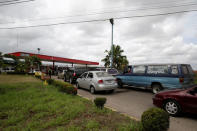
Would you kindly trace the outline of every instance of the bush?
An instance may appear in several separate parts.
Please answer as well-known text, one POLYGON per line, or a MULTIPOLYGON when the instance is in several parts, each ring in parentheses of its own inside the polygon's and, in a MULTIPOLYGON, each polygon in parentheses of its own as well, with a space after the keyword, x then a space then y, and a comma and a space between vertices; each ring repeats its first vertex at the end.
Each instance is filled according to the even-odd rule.
POLYGON ((23 72, 7 72, 7 74, 12 75, 25 75, 27 73, 23 72))
POLYGON ((76 95, 77 93, 77 88, 76 88, 71 84, 61 81, 59 81, 50 79, 48 80, 49 82, 47 83, 51 82, 51 84, 59 88, 57 89, 62 92, 64 92, 70 94, 76 95))
POLYGON ((72 86, 68 86, 62 85, 58 87, 58 90, 62 92, 64 92, 70 94, 76 95, 77 93, 77 88, 76 88, 72 86))
POLYGON ((146 111, 142 114, 141 120, 143 127, 144 130, 147 131, 167 131, 167 130, 169 127, 169 114, 162 109, 158 108, 152 108, 146 111))
POLYGON ((41 76, 35 75, 36 78, 41 79, 41 76))
POLYGON ((4 113, 5 112, 0 112, 0 119, 2 120, 3 119, 7 119, 8 118, 8 114, 4 113))
POLYGON ((102 109, 103 108, 105 103, 106 103, 106 98, 102 97, 98 98, 96 98, 95 97, 94 102, 97 107, 102 109))
POLYGON ((52 79, 47 79, 47 83, 50 85, 54 83, 54 80, 52 79))

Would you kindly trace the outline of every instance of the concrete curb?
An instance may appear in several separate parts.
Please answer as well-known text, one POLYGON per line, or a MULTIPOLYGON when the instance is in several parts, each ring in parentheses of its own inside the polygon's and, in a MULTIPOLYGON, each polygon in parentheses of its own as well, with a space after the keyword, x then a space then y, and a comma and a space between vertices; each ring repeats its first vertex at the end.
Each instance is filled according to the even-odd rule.
MULTIPOLYGON (((125 116, 130 118, 131 119, 138 121, 140 121, 138 118, 131 116, 125 113, 119 113, 125 116)), ((109 106, 105 106, 105 108, 107 108, 115 112, 119 112, 117 110, 109 106)), ((92 101, 90 98, 82 96, 83 95, 76 94, 79 96, 85 99, 92 101)))

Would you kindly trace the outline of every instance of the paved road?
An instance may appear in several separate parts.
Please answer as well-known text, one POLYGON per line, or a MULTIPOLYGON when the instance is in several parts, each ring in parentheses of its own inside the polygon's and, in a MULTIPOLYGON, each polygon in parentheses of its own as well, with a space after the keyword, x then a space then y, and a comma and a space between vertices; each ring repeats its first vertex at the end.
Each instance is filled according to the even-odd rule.
MULTIPOLYGON (((96 97, 101 97, 99 96, 105 97, 107 98, 107 102, 106 104, 107 106, 112 108, 121 113, 124 113, 132 117, 134 117, 140 120, 142 113, 146 110, 155 106, 152 104, 152 100, 153 94, 149 91, 141 89, 137 89, 128 87, 123 88, 125 89, 117 89, 114 93, 110 94, 106 93, 98 93, 94 95, 90 94, 89 91, 83 89, 79 89, 78 92, 78 94, 84 97, 88 98, 92 100, 96 97)), ((171 117, 170 120, 170 127, 169 131, 197 131, 197 116, 191 115, 186 115, 186 114, 180 117, 171 117)))
MULTIPOLYGON (((134 117, 140 120, 142 113, 149 108, 154 107, 154 106, 152 103, 152 99, 153 95, 150 91, 131 88, 125 87, 127 88, 121 89, 117 89, 113 94, 103 93, 98 93, 94 95, 90 94, 87 90, 79 89, 78 92, 79 95, 86 97, 93 100, 96 97, 102 96, 107 98, 107 102, 106 105, 116 110, 121 113, 125 113, 132 117, 134 117)), ((170 127, 169 131, 197 131, 197 116, 191 116, 185 115, 181 117, 171 117, 170 120, 170 127)))

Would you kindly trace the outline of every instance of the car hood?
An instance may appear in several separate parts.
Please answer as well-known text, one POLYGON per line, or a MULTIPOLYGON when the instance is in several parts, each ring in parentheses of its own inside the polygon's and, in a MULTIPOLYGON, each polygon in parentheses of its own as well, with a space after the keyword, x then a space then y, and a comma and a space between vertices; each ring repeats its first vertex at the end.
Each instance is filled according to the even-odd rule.
POLYGON ((165 94, 169 94, 167 95, 172 94, 176 94, 186 90, 187 89, 176 89, 172 90, 165 90, 158 93, 159 94, 164 95, 165 94))

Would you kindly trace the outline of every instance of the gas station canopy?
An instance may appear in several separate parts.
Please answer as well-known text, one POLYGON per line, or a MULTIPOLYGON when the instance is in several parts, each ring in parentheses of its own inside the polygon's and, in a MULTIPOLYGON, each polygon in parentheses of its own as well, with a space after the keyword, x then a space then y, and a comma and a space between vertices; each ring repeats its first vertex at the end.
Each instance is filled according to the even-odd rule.
POLYGON ((12 55, 20 57, 32 56, 36 56, 42 60, 43 61, 55 62, 66 63, 77 64, 92 65, 99 65, 99 63, 97 62, 88 61, 73 59, 65 58, 61 57, 51 56, 46 55, 38 54, 23 52, 15 52, 13 53, 9 53, 7 54, 12 55))

